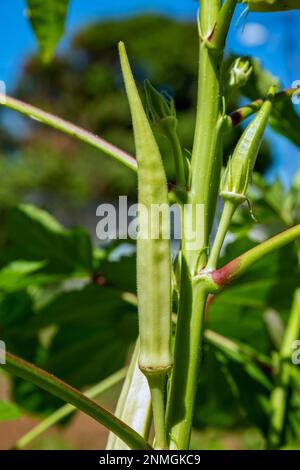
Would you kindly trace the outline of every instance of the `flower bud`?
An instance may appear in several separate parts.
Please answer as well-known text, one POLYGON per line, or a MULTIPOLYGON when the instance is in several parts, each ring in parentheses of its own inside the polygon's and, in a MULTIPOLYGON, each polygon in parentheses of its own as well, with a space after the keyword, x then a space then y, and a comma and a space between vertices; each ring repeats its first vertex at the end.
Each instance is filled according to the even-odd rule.
POLYGON ((177 126, 177 121, 174 100, 166 94, 161 93, 153 87, 149 80, 146 80, 144 85, 146 94, 146 99, 149 116, 153 124, 157 129, 157 130, 163 134, 169 135, 170 131, 174 131, 177 126))
POLYGON ((244 59, 240 57, 235 60, 230 69, 229 74, 229 86, 231 89, 236 88, 240 88, 245 86, 252 72, 253 68, 249 59, 245 57, 244 59))

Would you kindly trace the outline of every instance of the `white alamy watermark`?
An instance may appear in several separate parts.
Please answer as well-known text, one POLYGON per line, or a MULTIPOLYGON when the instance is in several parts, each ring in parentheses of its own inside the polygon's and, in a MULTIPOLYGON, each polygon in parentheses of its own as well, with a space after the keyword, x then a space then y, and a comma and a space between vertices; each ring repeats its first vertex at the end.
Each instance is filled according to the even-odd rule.
POLYGON ((167 239, 180 240, 183 235, 188 250, 198 250, 202 248, 203 243, 204 205, 200 204, 195 206, 191 204, 185 204, 181 206, 174 204, 170 206, 167 204, 154 204, 147 206, 137 203, 129 205, 127 196, 119 196, 118 204, 105 203, 101 204, 97 207, 96 214, 100 219, 96 227, 96 236, 101 241, 135 239, 167 239), (183 234, 181 228, 183 226, 183 234))
POLYGON ((4 341, 0 340, 0 365, 2 365, 6 364, 6 346, 4 341))

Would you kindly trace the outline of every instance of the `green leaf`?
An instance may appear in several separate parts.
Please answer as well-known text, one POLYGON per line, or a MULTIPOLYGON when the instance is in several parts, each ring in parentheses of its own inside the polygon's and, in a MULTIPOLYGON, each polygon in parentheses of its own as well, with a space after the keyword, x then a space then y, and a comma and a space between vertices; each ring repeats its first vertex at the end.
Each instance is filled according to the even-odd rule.
POLYGON ((134 253, 132 256, 121 256, 118 260, 113 260, 109 258, 103 261, 100 267, 100 271, 105 281, 109 285, 118 286, 118 288, 129 292, 136 293, 136 257, 134 253))
POLYGON ((120 368, 124 363, 127 350, 129 345, 137 336, 137 321, 136 308, 124 301, 110 289, 91 285, 77 291, 72 291, 60 294, 40 311, 35 324, 39 328, 51 325, 56 325, 57 332, 52 341, 45 364, 45 368, 74 386, 81 387, 98 381, 120 368), (74 357, 76 364, 74 368, 74 357))
MULTIPOLYGON (((37 311, 35 316, 22 329, 24 336, 31 334, 40 339, 46 339, 36 350, 35 363, 70 384, 80 389, 100 381, 123 366, 125 361, 130 344, 136 339, 138 322, 136 308, 122 299, 119 293, 114 289, 96 285, 87 285, 81 289, 58 293, 37 311)), ((49 395, 22 381, 18 381, 15 388, 15 397, 21 406, 35 412, 46 414, 57 408, 61 403, 49 395)))
POLYGON ((229 354, 223 350, 222 351, 214 345, 206 345, 204 354, 203 363, 200 370, 200 381, 197 396, 194 425, 199 428, 208 427, 215 427, 221 429, 228 429, 234 426, 239 428, 251 425, 255 425, 264 432, 267 432, 268 418, 268 413, 267 400, 270 392, 271 384, 267 374, 248 358, 229 354))
POLYGON ((77 228, 70 230, 65 229, 48 213, 36 207, 29 205, 21 205, 7 211, 5 219, 5 230, 7 246, 3 255, 4 261, 22 260, 33 261, 43 261, 46 266, 42 273, 53 274, 64 274, 78 272, 85 274, 91 274, 93 270, 92 249, 90 237, 84 229, 77 228))
POLYGON ((240 0, 241 3, 247 4, 250 11, 259 12, 271 12, 286 11, 294 9, 300 9, 300 0, 240 0))
POLYGON ((45 63, 48 63, 51 59, 58 43, 64 33, 66 16, 68 10, 69 0, 27 0, 28 10, 28 16, 33 30, 37 38, 40 48, 42 58, 45 63))
POLYGON ((204 356, 204 370, 200 369, 201 382, 199 388, 199 410, 198 425, 226 427, 245 424, 258 426, 265 433, 267 429, 268 413, 267 400, 273 385, 271 379, 272 365, 269 359, 249 346, 238 342, 234 342, 209 330, 205 336, 206 342, 210 346, 206 346, 206 352, 208 359, 204 356), (203 417, 203 410, 206 410, 203 417))
POLYGON ((45 266, 45 262, 33 261, 14 261, 3 268, 0 272, 0 290, 9 291, 21 290, 26 287, 30 284, 34 283, 34 276, 31 276, 45 266))
POLYGON ((0 400, 0 422, 3 421, 8 421, 18 419, 21 415, 20 411, 19 410, 14 404, 10 403, 0 400))

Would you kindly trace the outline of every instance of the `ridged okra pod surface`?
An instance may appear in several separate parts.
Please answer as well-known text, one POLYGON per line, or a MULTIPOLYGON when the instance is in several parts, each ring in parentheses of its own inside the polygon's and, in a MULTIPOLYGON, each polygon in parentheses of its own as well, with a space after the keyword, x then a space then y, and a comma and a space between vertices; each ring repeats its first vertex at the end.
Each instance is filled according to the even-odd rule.
POLYGON ((138 196, 139 210, 138 219, 139 229, 137 239, 137 284, 140 340, 140 356, 139 361, 140 367, 145 374, 159 373, 170 368, 172 363, 171 346, 171 267, 170 244, 170 220, 166 177, 160 153, 146 114, 143 107, 131 70, 124 44, 120 42, 119 47, 122 71, 131 112, 132 118, 138 167, 138 196))

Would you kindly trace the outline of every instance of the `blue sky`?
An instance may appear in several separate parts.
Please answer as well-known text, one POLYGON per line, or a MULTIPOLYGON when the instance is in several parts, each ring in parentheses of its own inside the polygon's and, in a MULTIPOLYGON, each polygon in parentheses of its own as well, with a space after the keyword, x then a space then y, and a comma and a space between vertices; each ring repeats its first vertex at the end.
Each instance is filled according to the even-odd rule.
MULTIPOLYGON (((299 41, 300 17, 300 12, 292 12, 269 14, 252 14, 240 17, 243 7, 238 7, 228 41, 228 49, 233 52, 244 55, 251 54, 261 59, 263 65, 279 78, 284 86, 290 86, 294 80, 300 80, 300 45, 299 41)), ((158 12, 169 15, 179 20, 189 20, 194 21, 198 2, 190 0, 71 0, 71 6, 68 17, 66 35, 60 45, 59 50, 66 48, 72 35, 79 27, 97 19, 116 18, 144 12, 158 12)), ((27 55, 36 50, 36 43, 25 15, 26 7, 25 0, 9 0, 1 3, 0 42, 0 79, 5 81, 8 93, 12 93, 27 55)), ((282 138, 268 132, 276 162, 269 175, 269 179, 279 175, 284 182, 288 184, 296 170, 300 168, 300 150, 282 138)))

